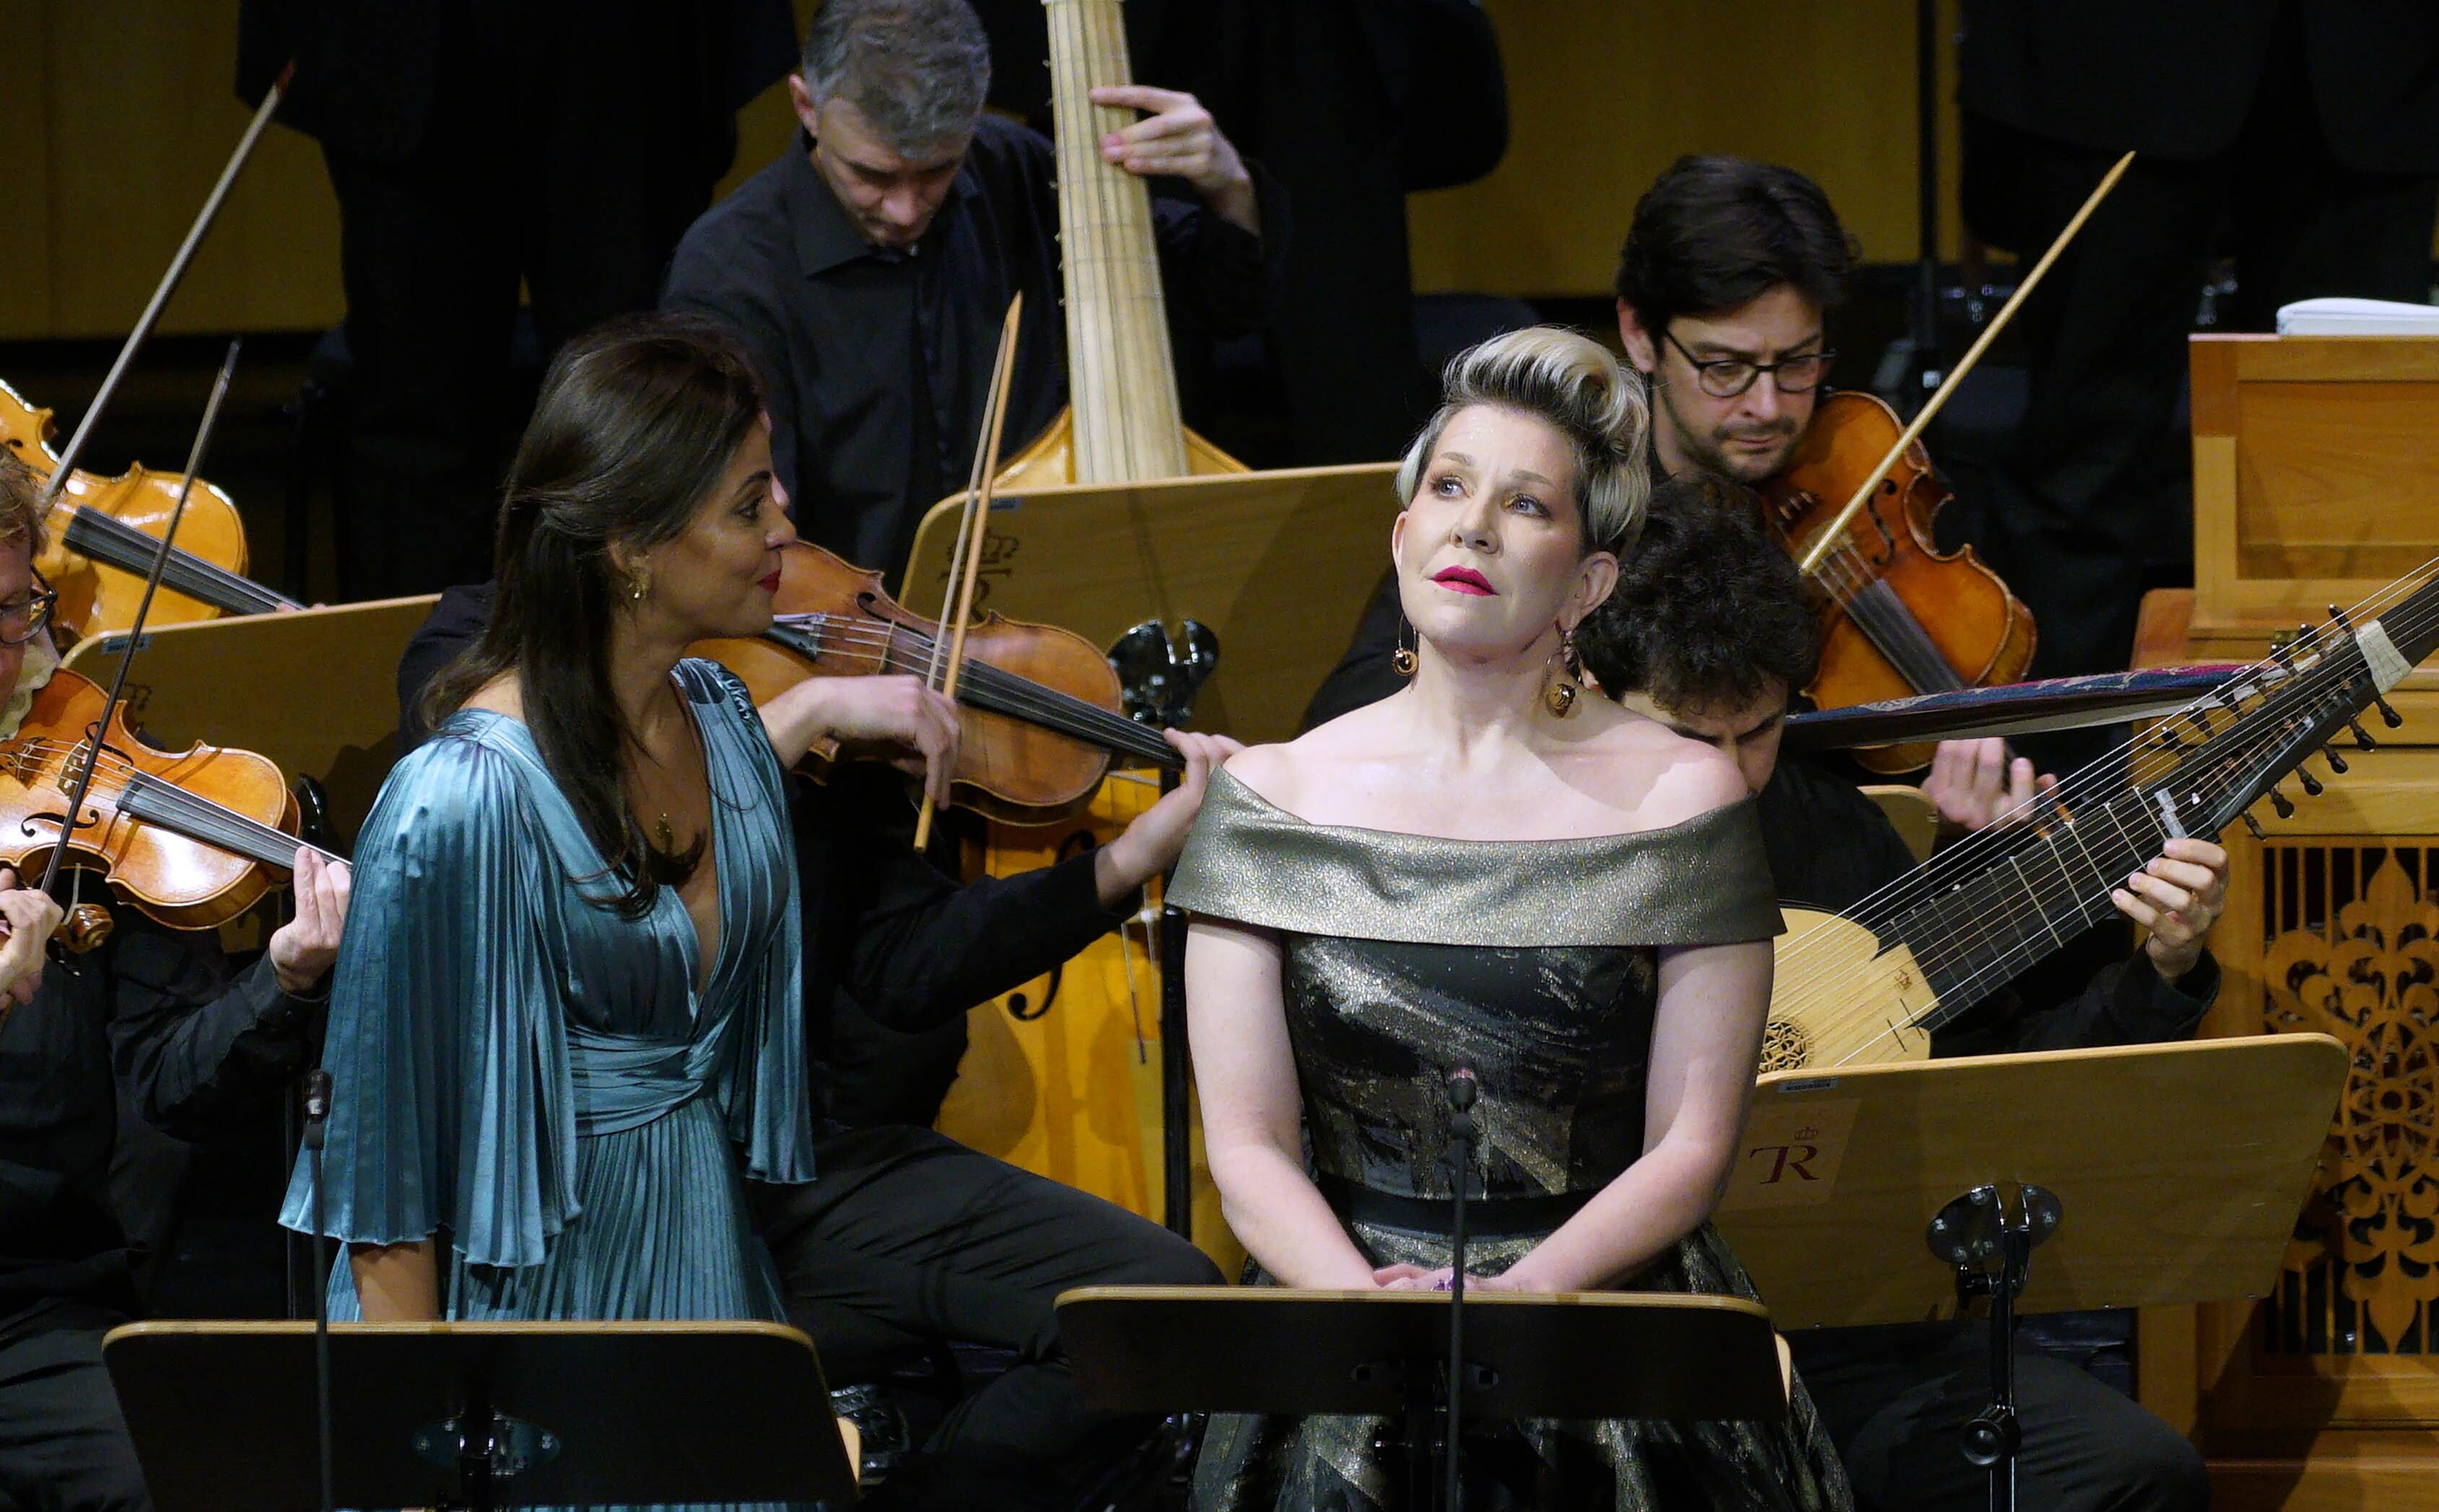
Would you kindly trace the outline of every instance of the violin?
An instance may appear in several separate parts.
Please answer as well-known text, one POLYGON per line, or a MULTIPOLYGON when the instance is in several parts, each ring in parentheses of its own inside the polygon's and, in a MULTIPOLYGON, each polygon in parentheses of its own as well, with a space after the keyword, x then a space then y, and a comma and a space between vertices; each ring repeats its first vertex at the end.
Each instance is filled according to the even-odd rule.
MULTIPOLYGON (((1907 445, 1836 542, 1807 573, 1822 596, 1823 643, 1820 666, 1807 692, 1817 708, 1830 709, 1914 695, 2012 683, 2021 679, 2034 651, 2037 631, 2029 610, 1968 546, 1945 555, 1937 549, 1932 522, 1950 495, 1917 438, 1907 445)), ((1843 391, 1825 396, 1789 468, 1761 487, 1765 526, 1800 560, 1802 543, 1816 538, 1894 448, 1904 429, 1888 404, 1869 393, 1843 391)), ((1931 760, 1932 745, 1911 744, 1859 751, 1855 758, 1874 772, 1890 774, 1918 770, 1931 760)))
MULTIPOLYGON (((184 478, 136 465, 116 478, 105 479, 74 470, 50 512, 47 546, 33 565, 60 595, 53 620, 79 639, 129 628, 159 540, 177 503, 184 478)), ((158 622, 180 623, 301 607, 296 602, 245 578, 248 557, 241 518, 224 491, 198 478, 162 581, 169 593, 154 603, 151 616, 158 622)), ((34 407, 4 382, 0 382, 0 442, 44 480, 51 478, 60 460, 50 445, 55 432, 50 409, 34 407)))
MULTIPOLYGON (((112 710, 89 792, 73 827, 63 827, 70 792, 93 746, 94 727, 108 702, 101 686, 62 667, 37 694, 16 736, 0 743, 0 863, 29 878, 63 845, 70 862, 102 872, 113 892, 168 928, 210 929, 236 917, 287 878, 298 847, 298 807, 276 766, 259 755, 198 743, 179 752, 153 746, 129 728, 123 706, 112 710)), ((107 915, 89 903, 75 909, 62 930, 70 949, 90 949, 108 934, 107 915)))
MULTIPOLYGON (((988 817, 1022 827, 1052 824, 1083 810, 1117 756, 1179 771, 1183 758, 1152 729, 1123 715, 1119 677, 1101 651, 1080 636, 1054 627, 1011 620, 993 612, 968 624, 964 671, 953 695, 962 715, 962 738, 953 789, 956 802, 988 817)), ((784 546, 774 624, 759 638, 700 642, 691 652, 720 661, 742 680, 758 704, 810 676, 925 675, 933 665, 942 627, 890 599, 877 572, 852 566, 821 547, 798 541, 784 546)), ((816 774, 837 753, 815 752, 816 774)))

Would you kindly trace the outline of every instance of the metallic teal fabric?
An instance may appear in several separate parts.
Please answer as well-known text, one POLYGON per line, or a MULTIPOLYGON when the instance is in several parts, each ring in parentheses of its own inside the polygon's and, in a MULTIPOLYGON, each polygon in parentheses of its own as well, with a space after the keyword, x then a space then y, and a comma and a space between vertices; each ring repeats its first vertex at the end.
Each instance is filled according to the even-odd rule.
MULTIPOLYGON (((632 920, 587 900, 608 890, 604 865, 518 720, 462 710, 394 770, 358 842, 352 904, 333 983, 325 1060, 334 1083, 326 1158, 328 1232, 346 1241, 384 1244, 436 1238, 448 1317, 469 1319, 782 1319, 773 1265, 746 1218, 741 1180, 810 1181, 812 1138, 801 1005, 797 882, 779 770, 743 687, 710 662, 686 661, 676 673, 705 746, 722 924, 717 962, 698 995, 698 934, 675 888, 662 888, 650 914, 632 920)), ((299 1159, 281 1221, 310 1232, 312 1209, 308 1165, 299 1159)), ((332 1268, 333 1317, 358 1315, 347 1266, 332 1268)))

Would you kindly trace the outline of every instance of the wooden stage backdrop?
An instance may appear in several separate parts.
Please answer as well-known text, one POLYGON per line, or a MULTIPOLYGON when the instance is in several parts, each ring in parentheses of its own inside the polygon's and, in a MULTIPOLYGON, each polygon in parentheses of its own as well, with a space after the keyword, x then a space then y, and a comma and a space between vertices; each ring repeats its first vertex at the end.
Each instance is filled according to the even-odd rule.
MULTIPOLYGON (((1765 26, 1747 9, 1692 0, 1488 0, 1507 65, 1514 129, 1508 160, 1481 184, 1415 198, 1411 212, 1417 287, 1529 294, 1606 294, 1633 198, 1672 158, 1686 151, 1729 151, 1787 161, 1820 178, 1873 260, 1908 260, 1915 251, 1913 5, 1906 0, 1846 0, 1833 7, 1774 6, 1765 26)), ((0 136, 17 174, 0 227, 0 340, 119 335, 130 326, 245 123, 233 94, 236 0, 0 0, 0 37, 8 40, 7 87, 0 89, 0 136)), ((340 319, 337 216, 316 146, 293 131, 269 133, 162 326, 169 332, 322 329, 340 319)), ((782 151, 793 122, 777 86, 743 113, 734 183, 782 151)), ((1942 81, 1949 245, 1954 248, 1953 68, 1942 81)), ((1941 0, 1942 32, 1953 36, 1957 0, 1941 0)))

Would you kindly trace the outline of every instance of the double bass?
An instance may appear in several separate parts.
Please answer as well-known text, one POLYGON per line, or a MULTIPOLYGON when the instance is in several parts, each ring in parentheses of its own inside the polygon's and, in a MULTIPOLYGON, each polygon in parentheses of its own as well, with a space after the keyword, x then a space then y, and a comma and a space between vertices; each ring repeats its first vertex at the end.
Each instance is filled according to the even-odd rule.
MULTIPOLYGON (((1121 0, 1046 0, 1071 404, 1042 434, 999 470, 994 486, 1003 493, 1062 484, 1117 484, 1175 477, 1240 474, 1248 470, 1183 425, 1147 184, 1102 158, 1098 142, 1135 120, 1134 112, 1092 104, 1090 89, 1131 82, 1121 0)), ((938 1129, 970 1147, 1156 1218, 1164 1204, 1164 1059, 1182 1053, 1160 1040, 1160 982, 1153 932, 1159 902, 1151 888, 1142 914, 1060 968, 983 1005, 970 1015, 970 1043, 937 1121, 938 1129)), ((1160 796, 1152 773, 1114 771, 1077 819, 1044 828, 989 825, 969 870, 1001 877, 1056 863, 1108 842, 1160 796)), ((1193 1235, 1226 1266, 1237 1253, 1199 1154, 1190 1173, 1193 1235)))

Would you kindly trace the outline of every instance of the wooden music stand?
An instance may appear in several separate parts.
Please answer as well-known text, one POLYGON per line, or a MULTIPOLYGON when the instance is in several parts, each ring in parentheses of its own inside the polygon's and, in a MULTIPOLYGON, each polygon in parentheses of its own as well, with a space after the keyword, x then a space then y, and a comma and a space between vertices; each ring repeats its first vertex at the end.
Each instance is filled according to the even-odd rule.
MULTIPOLYGON (((1104 649, 1141 621, 1198 619, 1219 635, 1219 668, 1201 695, 1195 724, 1254 742, 1290 738, 1312 692, 1342 654, 1370 591, 1387 566, 1390 524, 1398 510, 1392 463, 1284 471, 1211 474, 1119 485, 1032 488, 993 498, 985 534, 975 608, 1067 628, 1104 649)), ((899 599, 928 614, 941 601, 958 524, 962 494, 934 506, 918 529, 899 599)))
POLYGON ((1715 1221, 1784 1325, 1802 1328, 1953 1319, 1979 1297, 1991 1301, 1994 1407, 1968 1429, 1968 1455, 2012 1489, 2012 1312, 2197 1303, 2264 1294, 2275 1279, 2349 1067, 2346 1048, 2326 1035, 2296 1034, 1773 1073, 1759 1079, 1736 1168, 1715 1221))
MULTIPOLYGON (((852 1498, 856 1480, 810 1339, 775 1323, 480 1323, 331 1325, 333 1492, 341 1507, 467 1506, 478 1512, 499 1505, 811 1501, 852 1498), (459 1419, 495 1425, 488 1457, 457 1432, 459 1419)), ((113 1329, 103 1353, 153 1500, 162 1512, 310 1512, 320 1507, 313 1328, 310 1324, 151 1322, 113 1329)))
MULTIPOLYGON (((157 742, 178 748, 196 740, 257 752, 274 761, 291 779, 310 774, 323 785, 338 837, 352 837, 397 757, 397 670, 404 649, 437 599, 436 595, 147 628, 131 681, 131 720, 157 742)), ((116 673, 124 634, 103 634, 78 644, 62 664, 107 686, 116 673)))

